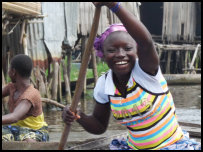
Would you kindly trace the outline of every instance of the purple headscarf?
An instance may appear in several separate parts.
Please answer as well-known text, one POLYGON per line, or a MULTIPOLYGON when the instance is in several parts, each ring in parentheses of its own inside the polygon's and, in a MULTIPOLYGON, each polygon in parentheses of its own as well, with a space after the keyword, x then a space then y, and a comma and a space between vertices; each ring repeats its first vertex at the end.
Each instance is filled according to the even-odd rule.
POLYGON ((94 43, 94 47, 96 51, 96 55, 101 58, 103 58, 103 53, 102 49, 104 40, 107 38, 110 33, 117 31, 123 31, 127 32, 126 28, 122 25, 124 24, 120 24, 121 23, 117 24, 113 24, 108 27, 105 31, 105 32, 102 33, 101 36, 100 36, 96 38, 95 39, 94 43))

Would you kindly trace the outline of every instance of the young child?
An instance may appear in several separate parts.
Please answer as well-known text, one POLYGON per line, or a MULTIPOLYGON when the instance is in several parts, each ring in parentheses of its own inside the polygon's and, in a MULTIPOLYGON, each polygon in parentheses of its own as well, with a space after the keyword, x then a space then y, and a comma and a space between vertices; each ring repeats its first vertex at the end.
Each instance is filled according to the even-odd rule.
POLYGON ((44 114, 43 116, 41 97, 39 91, 32 86, 30 82, 30 78, 32 69, 32 61, 30 57, 26 55, 20 54, 12 58, 11 61, 8 73, 10 78, 12 82, 10 83, 2 89, 2 97, 9 96, 8 106, 10 113, 2 116, 2 141, 25 141, 29 142, 44 141, 49 141, 48 129, 48 125, 44 120, 44 114))
MULTIPOLYGON (((159 149, 199 149, 201 148, 200 144, 192 141, 185 136, 185 132, 180 128, 175 111, 175 108, 172 96, 168 88, 166 81, 163 76, 160 70, 158 56, 154 46, 152 38, 145 26, 130 13, 118 3, 114 2, 96 2, 93 4, 97 7, 106 6, 114 12, 123 24, 113 24, 98 38, 96 38, 94 45, 98 56, 102 57, 108 65, 110 69, 107 73, 99 78, 95 88, 93 96, 96 102, 94 110, 92 115, 88 116, 78 110, 81 119, 77 119, 77 122, 84 127, 84 129, 91 133, 96 134, 104 133, 107 128, 110 114, 111 111, 116 120, 121 124, 127 127, 128 131, 127 141, 113 140, 110 145, 110 149, 133 149, 137 150, 142 149, 148 149, 152 150, 159 149)), ((65 123, 70 124, 76 119, 76 116, 66 107, 63 112, 62 117, 65 123)))

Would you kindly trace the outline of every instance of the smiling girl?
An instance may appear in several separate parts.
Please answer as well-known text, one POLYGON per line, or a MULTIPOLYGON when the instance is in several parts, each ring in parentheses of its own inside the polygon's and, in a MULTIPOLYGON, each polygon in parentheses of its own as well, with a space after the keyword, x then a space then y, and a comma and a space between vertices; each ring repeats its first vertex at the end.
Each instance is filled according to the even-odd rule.
MULTIPOLYGON (((107 73, 101 76, 98 80, 93 95, 96 102, 93 114, 89 116, 79 111, 78 112, 81 118, 76 121, 87 131, 94 134, 100 134, 105 132, 107 128, 111 111, 114 117, 118 122, 126 127, 128 131, 128 137, 124 140, 114 139, 110 145, 110 149, 136 149, 134 150, 145 149, 155 150, 158 149, 200 149, 200 144, 193 142, 191 142, 189 138, 186 138, 185 133, 179 126, 175 110, 173 99, 160 69, 158 57, 152 38, 149 32, 143 24, 117 2, 96 2, 93 4, 97 7, 106 6, 114 12, 123 24, 114 24, 108 27, 106 31, 99 37, 95 39, 94 46, 99 57, 103 58, 108 65, 110 69, 107 73)), ((63 112, 63 120, 68 124, 72 123, 77 117, 66 107, 63 112)))

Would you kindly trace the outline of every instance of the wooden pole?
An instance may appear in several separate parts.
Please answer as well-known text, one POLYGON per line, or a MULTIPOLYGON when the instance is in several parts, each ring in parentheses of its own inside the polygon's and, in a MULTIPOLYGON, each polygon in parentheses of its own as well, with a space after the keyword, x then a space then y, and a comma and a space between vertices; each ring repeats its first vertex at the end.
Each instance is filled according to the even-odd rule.
MULTIPOLYGON (((61 87, 62 89, 61 84, 61 63, 59 64, 58 77, 58 100, 61 104, 62 102, 62 91, 61 87)), ((61 61, 60 60, 60 62, 61 62, 61 61)))
POLYGON ((26 32, 25 31, 25 23, 26 25, 25 21, 26 23, 25 18, 22 23, 21 34, 20 35, 20 39, 19 43, 22 44, 23 40, 23 36, 26 32))
POLYGON ((195 50, 191 63, 190 64, 190 68, 189 66, 190 70, 192 68, 197 55, 199 48, 200 47, 202 46, 199 44, 198 44, 195 50))
MULTIPOLYGON (((187 69, 188 65, 187 60, 188 62, 188 49, 185 53, 185 69, 187 69)), ((187 73, 187 71, 183 72, 186 73, 187 73)))
POLYGON ((38 84, 37 82, 38 86, 37 86, 39 91, 40 91, 41 96, 44 97, 46 96, 46 91, 45 84, 43 79, 43 75, 42 77, 39 66, 35 67, 37 68, 34 68, 35 73, 35 77, 36 77, 38 84))
MULTIPOLYGON (((85 51, 85 47, 87 43, 87 36, 82 36, 81 45, 81 51, 82 49, 81 54, 81 59, 82 59, 85 51)), ((85 79, 84 80, 84 84, 83 93, 85 96, 86 92, 86 83, 87 79, 86 81, 86 75, 84 75, 85 79)))
POLYGON ((67 72, 66 65, 65 67, 65 62, 66 61, 62 60, 63 74, 65 84, 65 88, 66 96, 65 94, 66 98, 66 104, 68 104, 69 103, 70 105, 71 101, 71 92, 69 78, 67 72))
POLYGON ((97 78, 98 80, 97 66, 96 61, 96 57, 94 49, 92 51, 92 59, 93 67, 94 81, 94 86, 96 86, 97 78))
POLYGON ((42 102, 49 103, 61 108, 64 108, 66 106, 62 104, 61 104, 56 101, 46 98, 41 98, 42 102))
POLYGON ((67 58, 67 74, 69 82, 70 85, 70 77, 71 69, 72 55, 72 50, 70 49, 68 49, 67 58))
MULTIPOLYGON (((76 109, 78 104, 83 90, 84 80, 84 75, 86 75, 86 71, 88 64, 89 58, 91 54, 94 40, 97 33, 97 32, 99 21, 101 9, 100 7, 99 7, 95 9, 95 12, 93 21, 91 29, 90 34, 85 51, 83 56, 80 70, 77 83, 76 86, 75 94, 74 94, 72 103, 71 104, 70 109, 72 112, 76 112, 76 109)), ((70 129, 71 126, 66 124, 62 134, 58 149, 61 150, 63 150, 65 146, 70 129)))
POLYGON ((168 53, 167 61, 166 70, 166 74, 169 74, 170 72, 170 68, 171 56, 172 52, 170 51, 166 52, 168 53))
POLYGON ((84 78, 83 91, 84 95, 84 97, 87 91, 87 78, 86 80, 87 77, 85 73, 84 78))
POLYGON ((57 61, 54 61, 53 63, 54 67, 53 71, 54 69, 54 73, 52 83, 52 99, 57 100, 57 96, 58 84, 58 75, 59 65, 57 61))

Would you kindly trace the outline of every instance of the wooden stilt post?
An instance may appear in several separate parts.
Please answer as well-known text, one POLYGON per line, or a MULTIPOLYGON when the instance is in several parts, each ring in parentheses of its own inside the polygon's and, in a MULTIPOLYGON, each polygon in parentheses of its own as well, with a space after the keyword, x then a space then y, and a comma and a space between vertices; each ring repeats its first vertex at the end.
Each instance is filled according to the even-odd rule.
POLYGON ((71 69, 72 55, 72 51, 70 48, 67 53, 67 74, 69 82, 70 85, 70 75, 71 69))
MULTIPOLYGON (((86 36, 82 36, 82 39, 81 42, 82 40, 81 45, 82 49, 80 50, 82 50, 82 54, 81 58, 83 58, 84 53, 87 40, 87 37, 86 36)), ((84 76, 85 78, 83 92, 85 96, 86 93, 86 73, 84 76)), ((88 61, 88 63, 89 63, 89 62, 88 61)), ((80 66, 80 68, 81 68, 81 67, 80 66)))
POLYGON ((53 64, 54 64, 53 68, 54 66, 53 71, 54 71, 52 83, 52 99, 57 100, 57 90, 58 86, 57 88, 58 84, 58 72, 59 66, 58 62, 54 62, 53 64))
MULTIPOLYGON (((188 65, 188 50, 186 50, 185 55, 185 69, 187 69, 188 65)), ((186 73, 187 73, 187 71, 183 72, 186 73)))
POLYGON ((22 44, 23 40, 23 36, 25 33, 25 28, 26 20, 24 19, 22 23, 21 30, 20 39, 19 43, 22 44))
POLYGON ((175 52, 176 57, 174 58, 176 58, 175 62, 176 60, 174 68, 172 72, 174 73, 178 73, 180 64, 181 64, 180 55, 180 51, 176 51, 178 52, 175 52))
POLYGON ((50 98, 50 95, 48 82, 47 77, 45 72, 43 75, 43 78, 45 86, 45 90, 46 94, 45 97, 50 98))
POLYGON ((27 55, 28 55, 27 41, 26 27, 26 22, 28 21, 24 20, 23 21, 21 30, 20 43, 19 41, 20 45, 22 42, 23 46, 24 54, 27 55))
POLYGON ((62 102, 62 91, 61 87, 62 89, 61 84, 61 64, 59 64, 58 68, 59 66, 58 73, 58 100, 61 104, 62 102))
POLYGON ((166 69, 166 74, 170 74, 170 67, 171 57, 171 53, 173 52, 169 51, 168 52, 167 62, 166 69))
POLYGON ((190 64, 190 68, 189 66, 190 70, 192 68, 196 58, 198 51, 201 46, 202 45, 198 44, 195 50, 192 60, 190 64))
POLYGON ((63 59, 61 63, 62 65, 63 71, 63 75, 65 84, 65 88, 66 96, 65 94, 66 98, 66 102, 68 102, 65 104, 70 104, 71 102, 71 92, 69 78, 67 72, 67 71, 64 60, 63 59))
POLYGON ((35 69, 35 75, 37 79, 38 83, 38 88, 42 97, 45 97, 46 95, 46 90, 44 81, 40 71, 40 67, 39 69, 38 65, 35 69))

